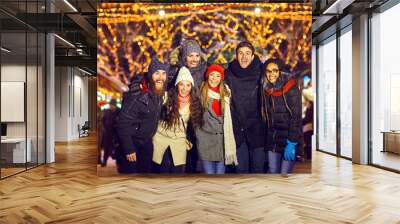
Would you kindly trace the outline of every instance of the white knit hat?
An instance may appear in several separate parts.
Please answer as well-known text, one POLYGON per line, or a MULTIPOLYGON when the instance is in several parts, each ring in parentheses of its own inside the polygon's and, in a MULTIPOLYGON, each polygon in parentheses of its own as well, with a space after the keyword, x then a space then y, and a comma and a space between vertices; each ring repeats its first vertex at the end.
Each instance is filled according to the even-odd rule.
POLYGON ((179 70, 179 72, 176 79, 175 86, 181 81, 185 80, 191 82, 192 86, 194 86, 194 81, 192 76, 188 68, 184 66, 179 70))

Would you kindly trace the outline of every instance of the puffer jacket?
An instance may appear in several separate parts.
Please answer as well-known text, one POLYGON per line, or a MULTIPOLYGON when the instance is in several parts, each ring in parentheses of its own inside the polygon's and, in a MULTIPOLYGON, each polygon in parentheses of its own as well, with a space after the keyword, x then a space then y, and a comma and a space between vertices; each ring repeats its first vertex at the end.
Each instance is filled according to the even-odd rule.
POLYGON ((298 147, 301 147, 302 138, 302 104, 301 93, 298 87, 295 79, 291 79, 286 75, 281 75, 275 84, 275 86, 267 81, 263 81, 263 104, 262 108, 267 126, 266 139, 266 150, 282 153, 287 144, 287 140, 298 143, 298 147))

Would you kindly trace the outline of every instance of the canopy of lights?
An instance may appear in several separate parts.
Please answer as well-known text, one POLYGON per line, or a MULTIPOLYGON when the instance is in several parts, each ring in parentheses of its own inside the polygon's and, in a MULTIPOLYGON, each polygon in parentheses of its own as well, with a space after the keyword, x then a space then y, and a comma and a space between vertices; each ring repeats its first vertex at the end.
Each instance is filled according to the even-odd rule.
POLYGON ((101 3, 98 8, 98 57, 99 91, 110 97, 110 92, 117 92, 111 96, 116 98, 121 92, 126 91, 129 80, 135 75, 146 71, 152 57, 156 55, 162 60, 168 60, 169 53, 178 46, 185 39, 196 39, 207 56, 209 63, 225 64, 234 59, 236 45, 243 40, 249 40, 256 48, 256 53, 263 61, 273 57, 283 59, 289 67, 291 73, 300 75, 305 73, 310 74, 311 60, 311 24, 312 8, 311 4, 289 3, 195 3, 173 4, 137 3, 101 3))

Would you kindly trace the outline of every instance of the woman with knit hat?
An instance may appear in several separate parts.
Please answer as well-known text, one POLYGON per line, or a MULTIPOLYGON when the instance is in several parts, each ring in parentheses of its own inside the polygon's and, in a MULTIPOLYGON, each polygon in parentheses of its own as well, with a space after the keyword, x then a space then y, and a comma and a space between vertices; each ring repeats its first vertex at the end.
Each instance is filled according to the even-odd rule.
MULTIPOLYGON (((199 98, 199 90, 202 83, 204 79, 204 74, 207 68, 207 56, 203 52, 199 44, 196 40, 192 39, 188 39, 183 41, 182 41, 181 45, 173 51, 170 55, 171 68, 168 76, 169 84, 169 89, 173 88, 179 69, 183 66, 188 68, 193 78, 194 83, 193 86, 195 91, 195 95, 199 98)), ((196 144, 196 139, 194 135, 193 130, 189 133, 188 138, 190 138, 194 146, 188 153, 187 157, 187 161, 185 169, 187 173, 197 173, 198 156, 196 144)))
POLYGON ((231 115, 230 110, 230 99, 231 93, 228 87, 224 82, 224 67, 214 64, 209 66, 205 75, 205 80, 202 85, 200 91, 200 97, 202 105, 204 109, 203 118, 203 127, 196 129, 197 147, 199 157, 202 163, 204 172, 207 174, 225 174, 225 164, 228 165, 232 164, 237 165, 238 163, 236 155, 236 146, 233 132, 231 115))
POLYGON ((194 95, 193 87, 194 83, 193 78, 188 68, 182 67, 179 72, 175 83, 175 87, 169 91, 167 102, 163 107, 161 114, 161 118, 158 125, 157 131, 153 139, 154 150, 153 155, 153 161, 161 173, 183 173, 185 169, 187 151, 191 149, 193 145, 187 138, 187 134, 188 126, 192 127, 195 129, 202 125, 202 110, 199 98, 194 95))

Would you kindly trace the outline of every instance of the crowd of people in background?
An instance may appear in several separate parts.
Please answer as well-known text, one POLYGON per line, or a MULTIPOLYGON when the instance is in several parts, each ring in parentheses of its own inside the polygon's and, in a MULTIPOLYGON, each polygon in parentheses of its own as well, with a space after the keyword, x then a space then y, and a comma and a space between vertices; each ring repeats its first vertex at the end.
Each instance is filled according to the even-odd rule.
POLYGON ((168 62, 161 62, 157 57, 153 58, 142 80, 137 77, 131 81, 130 90, 124 94, 121 109, 113 108, 105 114, 103 121, 103 136, 102 145, 104 149, 103 167, 110 155, 115 155, 118 173, 198 173, 213 174, 236 173, 291 173, 299 156, 311 159, 312 111, 312 94, 303 97, 297 78, 286 71, 286 66, 282 60, 275 58, 270 59, 263 63, 255 53, 255 48, 250 42, 244 41, 237 45, 235 59, 225 68, 221 65, 215 64, 207 65, 207 60, 198 43, 193 40, 185 40, 177 50, 172 53, 168 62), (305 112, 305 119, 301 118, 305 112))

